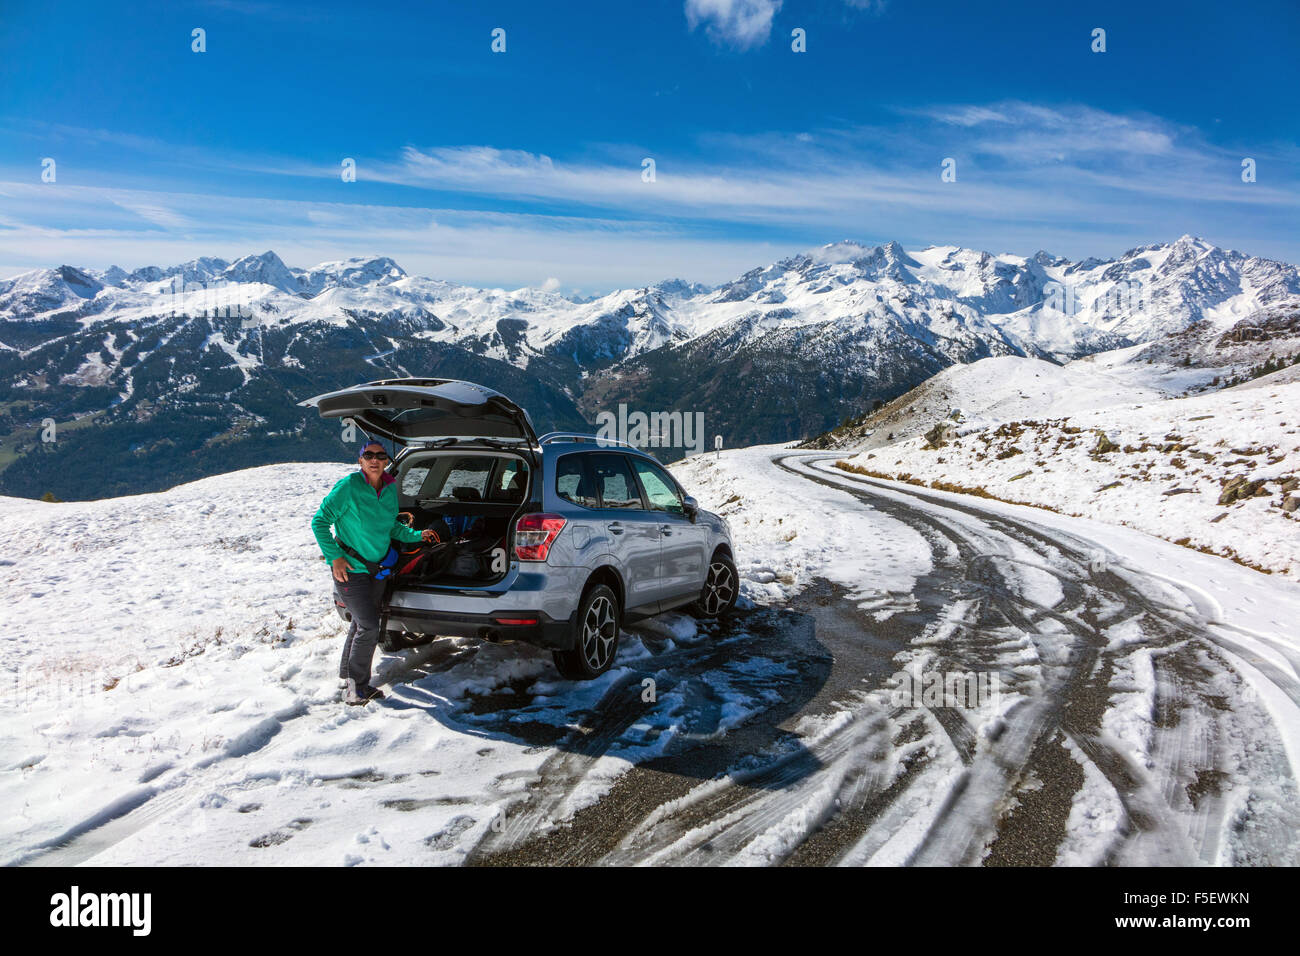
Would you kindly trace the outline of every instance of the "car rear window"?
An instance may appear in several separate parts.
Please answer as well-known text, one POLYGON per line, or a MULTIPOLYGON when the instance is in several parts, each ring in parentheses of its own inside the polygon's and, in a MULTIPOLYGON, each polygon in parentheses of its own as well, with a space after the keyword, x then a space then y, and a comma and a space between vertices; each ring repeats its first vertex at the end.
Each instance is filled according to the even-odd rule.
POLYGON ((418 497, 430 471, 430 466, 426 464, 418 464, 410 466, 403 472, 399 489, 400 495, 405 498, 413 498, 418 497))
POLYGON ((599 500, 594 492, 581 454, 571 454, 559 459, 556 466, 556 492, 559 497, 586 508, 599 508, 599 500))
POLYGON ((462 500, 484 500, 493 464, 492 458, 462 458, 455 462, 440 483, 440 487, 433 497, 444 499, 456 498, 462 500))
POLYGON ((402 498, 411 500, 480 501, 515 503, 522 501, 527 487, 527 465, 521 460, 506 456, 478 455, 438 455, 416 461, 401 471, 399 490, 402 498))

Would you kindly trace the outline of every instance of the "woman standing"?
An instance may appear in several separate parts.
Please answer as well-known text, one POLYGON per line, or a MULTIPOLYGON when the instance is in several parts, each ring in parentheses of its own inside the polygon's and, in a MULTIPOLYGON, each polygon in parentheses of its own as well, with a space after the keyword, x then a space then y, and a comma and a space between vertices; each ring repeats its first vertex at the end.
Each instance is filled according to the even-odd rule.
POLYGON ((380 635, 380 605, 387 580, 374 578, 365 565, 366 560, 376 565, 385 556, 393 539, 409 543, 432 540, 433 531, 418 532, 398 520, 398 492, 395 479, 385 470, 389 457, 381 442, 371 441, 362 446, 358 460, 360 468, 339 481, 323 500, 310 525, 325 559, 331 564, 335 590, 351 615, 351 624, 343 648, 339 674, 346 683, 344 702, 356 705, 383 698, 383 693, 370 685, 373 654, 380 635))

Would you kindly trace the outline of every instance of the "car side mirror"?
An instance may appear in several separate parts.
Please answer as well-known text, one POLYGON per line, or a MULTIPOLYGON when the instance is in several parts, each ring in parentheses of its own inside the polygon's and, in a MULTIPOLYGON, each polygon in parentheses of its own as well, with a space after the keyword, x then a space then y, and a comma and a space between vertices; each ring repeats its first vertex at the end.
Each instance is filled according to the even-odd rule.
POLYGON ((685 515, 693 524, 696 520, 699 509, 698 501, 693 496, 685 496, 683 503, 683 507, 685 515))

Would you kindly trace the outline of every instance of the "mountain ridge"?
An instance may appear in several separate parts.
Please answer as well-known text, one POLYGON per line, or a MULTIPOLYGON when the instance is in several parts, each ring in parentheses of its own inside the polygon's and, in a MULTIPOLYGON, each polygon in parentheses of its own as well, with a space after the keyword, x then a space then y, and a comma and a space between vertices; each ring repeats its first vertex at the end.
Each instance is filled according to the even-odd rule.
POLYGON ((1136 247, 1114 258, 1073 261, 1041 251, 1026 257, 942 245, 908 252, 898 241, 871 245, 848 239, 795 253, 713 287, 676 278, 592 298, 568 297, 548 288, 486 289, 410 274, 386 256, 359 256, 295 269, 270 250, 233 260, 204 256, 166 267, 33 270, 0 283, 0 493, 87 497, 127 485, 151 449, 169 450, 159 484, 207 474, 244 454, 250 460, 312 460, 339 452, 330 427, 304 417, 294 403, 312 394, 375 378, 410 375, 470 378, 512 395, 545 427, 581 428, 618 402, 653 410, 706 411, 710 435, 721 434, 727 446, 805 438, 899 395, 950 365, 996 356, 1024 356, 1058 363, 1161 338, 1201 321, 1226 328, 1270 302, 1300 293, 1300 269, 1184 236, 1173 242, 1136 247), (106 486, 60 460, 90 446, 110 478, 106 486), (52 447, 39 447, 33 436, 50 419, 63 429, 52 447))

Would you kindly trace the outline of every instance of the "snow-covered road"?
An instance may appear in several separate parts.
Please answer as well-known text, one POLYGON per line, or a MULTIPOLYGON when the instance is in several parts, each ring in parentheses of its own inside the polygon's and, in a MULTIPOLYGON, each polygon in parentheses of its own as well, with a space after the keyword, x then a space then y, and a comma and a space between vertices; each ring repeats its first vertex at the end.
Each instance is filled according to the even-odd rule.
POLYGON ((0 657, 18 677, 0 737, 0 858, 9 863, 840 863, 845 864, 1300 863, 1300 622, 1300 587, 1124 528, 844 474, 826 457, 759 448, 696 457, 673 468, 705 507, 726 513, 736 538, 747 607, 720 625, 671 614, 627 634, 615 670, 589 685, 559 681, 541 652, 453 639, 382 659, 379 672, 393 693, 382 706, 342 708, 333 678, 340 624, 328 609, 305 522, 337 468, 283 464, 197 482, 157 495, 64 506, 0 500, 0 546, 30 559, 0 568, 8 596, 0 657), (898 674, 998 674, 998 693, 964 707, 907 706, 897 695, 898 674), (156 573, 130 556, 175 542, 188 570, 159 588, 156 573), (51 694, 38 676, 71 683, 88 672, 93 685, 51 694))
POLYGON ((1300 719, 1294 613, 1295 586, 1130 532, 1024 509, 847 476, 826 460, 781 460, 793 472, 854 489, 863 504, 884 511, 923 533, 931 545, 935 571, 917 585, 917 602, 934 610, 904 653, 909 669, 954 671, 994 669, 1003 675, 1001 701, 989 712, 941 708, 922 711, 938 762, 956 771, 927 794, 927 805, 942 807, 919 840, 869 825, 842 857, 843 862, 990 863, 1255 864, 1297 860, 1296 745, 1300 719), (1211 592, 1222 589, 1231 616, 1211 592))
MULTIPOLYGON (((485 835, 470 860, 510 862, 939 864, 1255 864, 1295 862, 1300 851, 1294 765, 1299 655, 1290 637, 1233 628, 1210 595, 1139 568, 1174 546, 1131 534, 1132 561, 1091 538, 1069 518, 1047 528, 1015 509, 857 478, 827 467, 833 459, 775 455, 772 464, 792 477, 848 489, 859 504, 909 527, 929 544, 932 564, 908 592, 857 600, 837 584, 808 588, 767 620, 780 637, 764 650, 800 675, 784 687, 783 706, 756 715, 739 730, 632 768, 606 798, 540 839, 526 840, 536 825, 485 835), (999 699, 974 708, 898 706, 890 678, 899 669, 913 674, 998 672, 999 699)), ((534 797, 554 806, 582 774, 569 762, 535 782, 534 797)), ((1209 559, 1208 572, 1234 581, 1246 601, 1270 590, 1262 575, 1209 559)), ((1283 593, 1294 602, 1297 589, 1283 582, 1283 593)), ((1276 607, 1266 623, 1286 620, 1276 607)), ((1192 566, 1207 561, 1188 551, 1192 566)))

